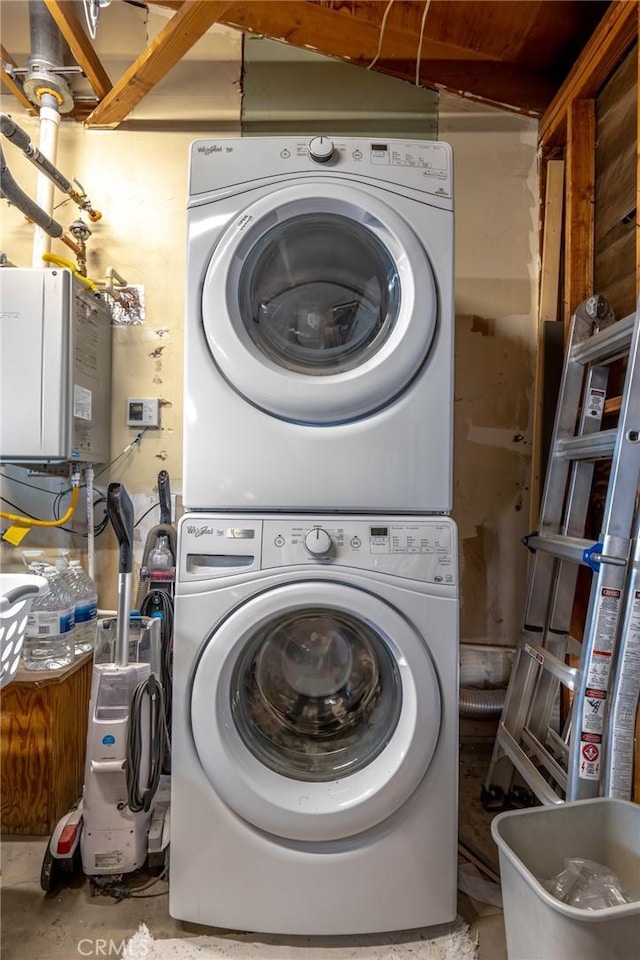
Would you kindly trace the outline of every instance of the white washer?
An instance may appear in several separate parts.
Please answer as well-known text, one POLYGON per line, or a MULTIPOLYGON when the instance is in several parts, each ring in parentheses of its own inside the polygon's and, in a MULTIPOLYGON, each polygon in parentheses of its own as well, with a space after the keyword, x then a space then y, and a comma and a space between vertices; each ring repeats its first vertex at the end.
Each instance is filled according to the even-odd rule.
POLYGON ((180 522, 174 660, 170 914, 185 921, 237 929, 286 934, 348 934, 412 928, 452 921, 456 913, 457 813, 458 594, 456 527, 450 518, 230 515, 201 513, 184 516, 180 522))
POLYGON ((450 512, 452 499, 453 313, 453 215, 451 150, 448 144, 424 141, 262 137, 197 141, 192 144, 189 187, 185 375, 183 499, 190 509, 327 510, 365 512, 450 512))

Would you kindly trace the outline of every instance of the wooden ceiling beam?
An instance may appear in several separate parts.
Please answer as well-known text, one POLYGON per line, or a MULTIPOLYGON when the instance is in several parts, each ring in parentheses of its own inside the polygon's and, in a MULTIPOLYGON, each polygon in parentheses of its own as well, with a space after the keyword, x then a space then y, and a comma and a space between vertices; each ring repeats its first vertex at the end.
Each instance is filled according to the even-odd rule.
MULTIPOLYGON (((381 36, 381 23, 363 17, 361 8, 366 7, 371 11, 372 4, 322 5, 306 0, 251 0, 251 2, 233 2, 219 21, 227 26, 304 48, 366 68, 376 57, 375 66, 377 71, 415 83, 419 27, 405 19, 393 21, 394 7, 389 8, 389 17, 381 36), (403 29, 397 29, 398 22, 403 23, 403 29)), ((445 89, 523 113, 539 115, 546 109, 557 87, 552 79, 516 64, 504 63, 496 56, 489 57, 475 50, 455 44, 432 39, 425 35, 422 43, 419 78, 422 85, 445 89)), ((383 9, 379 3, 374 5, 381 18, 383 9)), ((399 3, 399 13, 406 7, 407 3, 399 3)), ((425 7, 420 3, 420 14, 425 7)))
POLYGON ((211 26, 216 23, 232 4, 215 0, 185 0, 177 12, 124 74, 103 100, 92 112, 87 119, 87 126, 114 126, 121 122, 144 97, 180 60, 184 55, 211 26))
POLYGON ((14 80, 5 69, 4 64, 8 64, 12 66, 17 66, 16 62, 4 48, 0 45, 0 53, 2 61, 2 65, 0 73, 0 80, 10 93, 14 95, 19 102, 27 111, 31 116, 36 115, 36 110, 27 97, 21 84, 14 80))
POLYGON ((95 94, 102 100, 112 88, 111 82, 75 12, 74 5, 70 0, 44 0, 45 5, 69 47, 73 56, 85 74, 95 94))
POLYGON ((568 336, 572 315, 579 304, 593 293, 594 267, 595 156, 596 150, 595 100, 591 99, 573 99, 568 108, 568 135, 566 155, 565 210, 564 294, 563 301, 565 332, 568 336))
MULTIPOLYGON (((559 80, 552 70, 536 67, 535 46, 544 41, 545 31, 551 29, 548 0, 508 0, 480 3, 469 0, 431 0, 429 8, 424 5, 430 0, 397 0, 392 4, 357 0, 236 0, 219 21, 227 26, 366 67, 374 61, 376 70, 414 83, 420 34, 422 30, 420 82, 522 113, 538 115, 545 113, 558 87, 559 80)), ((567 32, 575 14, 563 9, 552 14, 562 36, 567 32)), ((612 0, 615 6, 637 7, 637 0, 612 0)), ((176 8, 180 0, 151 0, 162 6, 176 8)))
MULTIPOLYGON (((380 40, 380 53, 387 59, 415 60, 418 52, 419 22, 417 30, 399 29, 394 19, 394 4, 391 8, 383 32, 381 21, 385 9, 383 4, 375 4, 375 9, 379 12, 380 22, 358 16, 358 4, 341 4, 333 8, 304 0, 250 0, 250 2, 234 2, 220 19, 225 25, 348 61, 371 62, 377 54, 380 40)), ((499 57, 490 57, 474 48, 432 39, 424 32, 421 53, 422 59, 458 59, 482 62, 488 59, 498 61, 499 57)))
POLYGON ((539 139, 543 149, 561 145, 566 141, 567 118, 572 100, 593 98, 611 74, 618 63, 638 38, 638 0, 613 0, 565 81, 542 117, 539 129, 539 139))
MULTIPOLYGON (((557 87, 552 78, 513 64, 476 61, 445 60, 437 61, 421 62, 420 75, 420 85, 446 91, 524 114, 538 116, 542 114, 552 98, 557 87)), ((376 63, 376 69, 389 75, 414 82, 415 64, 411 62, 381 60, 376 63)))

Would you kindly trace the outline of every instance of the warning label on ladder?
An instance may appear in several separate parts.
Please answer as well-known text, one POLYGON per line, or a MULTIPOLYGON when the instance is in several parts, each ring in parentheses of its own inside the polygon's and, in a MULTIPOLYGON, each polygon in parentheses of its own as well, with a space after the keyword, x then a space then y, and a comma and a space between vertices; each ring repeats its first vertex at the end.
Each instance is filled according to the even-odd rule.
POLYGON ((635 590, 631 598, 628 618, 626 622, 627 632, 623 648, 624 664, 613 715, 614 725, 614 735, 608 739, 608 748, 611 752, 611 795, 625 798, 630 795, 633 774, 636 713, 638 704, 638 692, 640 685, 640 590, 635 590))
POLYGON ((587 415, 592 418, 596 418, 601 421, 603 415, 606 395, 605 391, 599 389, 591 388, 588 393, 587 402, 587 415))
POLYGON ((601 753, 601 737, 593 734, 583 733, 581 738, 580 757, 580 778, 591 780, 600 780, 601 753))
POLYGON ((600 780, 601 754, 601 743, 604 729, 607 694, 621 603, 621 590, 603 586, 598 600, 594 633, 594 646, 587 671, 587 685, 582 702, 580 762, 579 775, 581 779, 600 780))
POLYGON ((621 589, 602 587, 600 595, 597 612, 597 619, 594 636, 594 649, 599 652, 612 652, 615 642, 618 620, 620 612, 621 589))
POLYGON ((602 734, 604 729, 604 717, 607 694, 605 690, 593 689, 587 689, 583 703, 582 724, 582 730, 594 733, 602 734))

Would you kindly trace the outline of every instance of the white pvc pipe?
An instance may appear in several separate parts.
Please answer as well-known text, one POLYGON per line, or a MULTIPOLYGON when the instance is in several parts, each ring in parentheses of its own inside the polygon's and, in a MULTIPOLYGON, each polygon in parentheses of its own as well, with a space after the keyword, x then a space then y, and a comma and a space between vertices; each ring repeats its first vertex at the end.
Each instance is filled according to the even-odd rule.
MULTIPOLYGON (((53 163, 56 164, 60 116, 56 100, 51 94, 43 94, 39 115, 40 119, 38 150, 53 163)), ((52 215, 54 202, 54 185, 51 180, 42 173, 38 173, 37 179, 36 198, 37 203, 47 214, 52 215)), ((32 267, 39 268, 43 266, 42 255, 51 251, 51 238, 40 227, 35 227, 32 263, 32 267)))
POLYGON ((85 469, 86 493, 87 533, 88 568, 87 572, 91 578, 95 583, 95 544, 94 521, 94 509, 93 505, 94 495, 94 469, 92 465, 87 465, 85 469))

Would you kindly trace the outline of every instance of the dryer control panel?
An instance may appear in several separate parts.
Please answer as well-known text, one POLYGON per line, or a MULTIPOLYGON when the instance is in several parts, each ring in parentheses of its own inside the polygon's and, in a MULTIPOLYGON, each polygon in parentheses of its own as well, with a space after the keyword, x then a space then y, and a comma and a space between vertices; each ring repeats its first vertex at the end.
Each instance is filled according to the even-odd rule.
POLYGON ((452 209, 453 187, 451 147, 447 142, 381 138, 375 140, 366 138, 316 136, 312 137, 245 137, 195 141, 191 148, 189 192, 192 196, 243 184, 252 184, 265 178, 311 174, 327 177, 346 175, 410 188, 438 198, 445 209, 452 209))
POLYGON ((224 576, 242 571, 277 569, 285 567, 345 566, 374 571, 420 581, 453 585, 457 584, 457 529, 450 517, 436 517, 427 519, 403 518, 369 518, 330 516, 272 516, 264 518, 198 514, 182 517, 179 539, 180 571, 187 579, 224 576))

